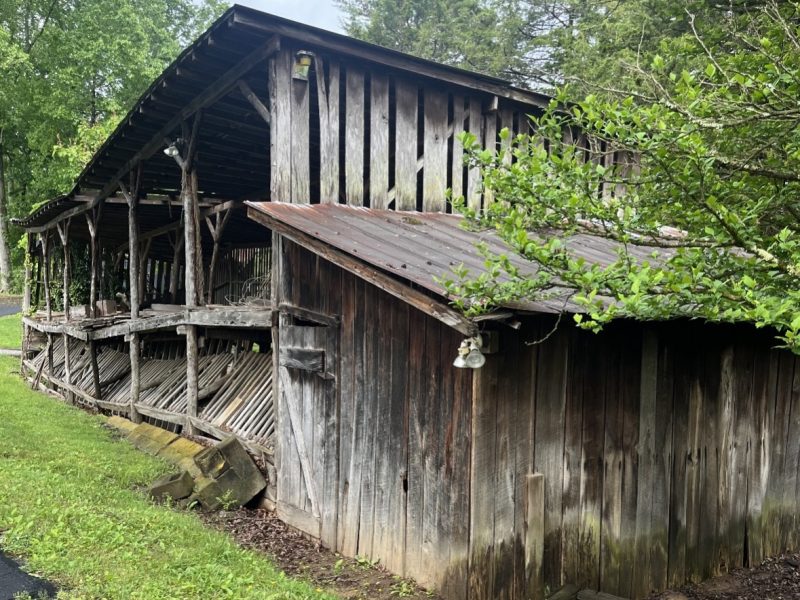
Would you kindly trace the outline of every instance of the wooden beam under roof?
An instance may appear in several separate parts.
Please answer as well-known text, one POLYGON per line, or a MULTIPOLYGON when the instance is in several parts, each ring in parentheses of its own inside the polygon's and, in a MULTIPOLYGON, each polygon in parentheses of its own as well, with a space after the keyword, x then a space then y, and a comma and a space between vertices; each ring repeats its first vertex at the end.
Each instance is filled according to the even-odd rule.
POLYGON ((114 192, 122 179, 140 162, 147 159, 164 146, 164 138, 170 135, 177 126, 200 110, 212 104, 229 93, 246 73, 280 49, 280 37, 274 34, 266 43, 248 55, 209 86, 190 103, 173 116, 144 146, 121 167, 90 202, 61 213, 43 225, 28 230, 35 233, 50 229, 57 223, 92 209, 102 200, 114 192))

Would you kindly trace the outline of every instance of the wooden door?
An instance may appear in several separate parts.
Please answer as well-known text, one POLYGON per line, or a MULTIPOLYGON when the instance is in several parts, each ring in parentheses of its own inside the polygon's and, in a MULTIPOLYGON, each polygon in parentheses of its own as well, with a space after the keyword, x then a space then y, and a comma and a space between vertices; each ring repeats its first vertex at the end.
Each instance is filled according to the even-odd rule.
POLYGON ((280 518, 289 524, 321 540, 324 545, 332 548, 335 544, 337 509, 338 451, 338 396, 336 388, 336 375, 338 367, 337 339, 338 329, 332 325, 318 325, 307 321, 299 322, 284 313, 279 330, 278 472, 277 493, 277 511, 280 518))

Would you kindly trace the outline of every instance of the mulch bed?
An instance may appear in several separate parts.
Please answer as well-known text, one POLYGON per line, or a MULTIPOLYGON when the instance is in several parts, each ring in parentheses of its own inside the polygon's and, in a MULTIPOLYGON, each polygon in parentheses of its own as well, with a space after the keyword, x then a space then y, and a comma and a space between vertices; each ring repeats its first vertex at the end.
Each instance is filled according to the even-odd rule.
POLYGON ((270 556, 278 567, 290 576, 307 580, 348 600, 393 600, 400 597, 416 600, 439 598, 419 588, 410 581, 401 579, 387 572, 378 565, 372 565, 366 560, 353 560, 329 551, 282 522, 271 513, 263 509, 241 509, 236 511, 200 512, 202 519, 207 523, 230 534, 242 546, 260 551, 270 556))
POLYGON ((767 559, 761 564, 752 568, 739 569, 704 582, 683 587, 678 590, 652 596, 650 600, 793 600, 800 599, 800 554, 787 554, 779 557, 767 559))

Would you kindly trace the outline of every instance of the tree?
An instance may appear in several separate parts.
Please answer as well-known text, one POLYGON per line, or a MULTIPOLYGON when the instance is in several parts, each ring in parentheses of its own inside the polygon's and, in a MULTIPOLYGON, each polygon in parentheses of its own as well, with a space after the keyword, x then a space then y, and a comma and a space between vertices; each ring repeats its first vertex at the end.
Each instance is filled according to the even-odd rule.
POLYGON ((643 62, 647 64, 665 39, 677 38, 691 31, 685 10, 701 17, 710 30, 717 30, 719 22, 731 11, 738 11, 747 6, 746 0, 685 0, 681 2, 666 0, 463 0, 452 2, 441 0, 337 0, 345 15, 344 27, 349 34, 368 41, 434 60, 506 78, 515 83, 548 91, 569 80, 574 87, 586 90, 596 84, 615 82, 636 85, 636 78, 628 67, 643 62))
MULTIPOLYGON (((483 215, 467 211, 471 226, 494 228, 513 250, 539 267, 538 275, 527 278, 512 267, 506 257, 487 255, 487 272, 478 276, 461 272, 447 283, 459 306, 468 313, 479 313, 508 300, 566 293, 587 312, 574 318, 581 326, 596 330, 615 317, 656 319, 694 317, 723 322, 744 321, 775 328, 786 345, 800 351, 800 105, 800 4, 771 2, 759 9, 730 15, 724 26, 724 41, 711 44, 700 35, 676 39, 671 47, 706 57, 703 69, 675 71, 657 55, 649 67, 631 74, 648 85, 634 95, 590 96, 572 104, 563 93, 536 122, 536 136, 518 138, 512 148, 513 160, 478 151, 470 137, 463 141, 474 146, 471 160, 484 169, 486 187, 493 189, 496 200, 483 215), (606 266, 579 260, 569 246, 576 234, 590 234, 616 242, 617 257, 606 266), (609 164, 606 155, 637 157, 609 164), (584 136, 565 136, 565 131, 584 132, 584 136)), ((688 14, 689 30, 699 24, 688 14)))
MULTIPOLYGON (((50 0, 0 0, 0 70, 3 74, 3 84, 0 88, 0 155, 3 159, 0 171, 0 291, 7 291, 10 281, 9 247, 13 242, 7 230, 7 213, 24 214, 34 205, 70 190, 78 173, 94 151, 147 86, 192 38, 196 36, 222 8, 218 0, 50 0)), ((16 262, 22 259, 19 249, 16 262)))

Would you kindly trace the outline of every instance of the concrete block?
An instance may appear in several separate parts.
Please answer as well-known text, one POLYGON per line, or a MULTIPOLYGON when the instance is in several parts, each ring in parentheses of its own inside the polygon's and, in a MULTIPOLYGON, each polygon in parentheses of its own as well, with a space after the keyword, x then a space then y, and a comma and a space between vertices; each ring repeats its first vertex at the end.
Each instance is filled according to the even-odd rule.
POLYGON ((181 472, 168 475, 159 479, 149 486, 148 493, 155 501, 162 501, 169 497, 174 500, 180 500, 189 497, 192 493, 194 486, 194 481, 191 475, 186 471, 179 471, 181 472))

